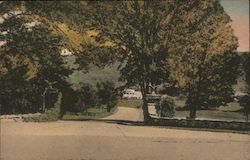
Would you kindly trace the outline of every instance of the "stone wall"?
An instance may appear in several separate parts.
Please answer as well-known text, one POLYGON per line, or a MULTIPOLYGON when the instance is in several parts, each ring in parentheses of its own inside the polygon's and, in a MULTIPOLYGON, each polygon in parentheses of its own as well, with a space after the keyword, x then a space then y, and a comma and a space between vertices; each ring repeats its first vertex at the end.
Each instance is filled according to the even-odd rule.
POLYGON ((202 128, 221 129, 237 130, 246 131, 250 131, 250 122, 242 122, 230 121, 232 122, 225 121, 221 121, 203 120, 197 120, 179 119, 169 119, 157 118, 153 118, 154 124, 155 125, 164 126, 168 126, 185 127, 202 128))

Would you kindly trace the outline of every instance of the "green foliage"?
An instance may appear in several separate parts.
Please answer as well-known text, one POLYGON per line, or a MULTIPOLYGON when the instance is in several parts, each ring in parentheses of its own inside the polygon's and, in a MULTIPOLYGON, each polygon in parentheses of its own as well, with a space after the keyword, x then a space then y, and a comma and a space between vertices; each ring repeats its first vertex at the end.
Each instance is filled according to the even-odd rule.
POLYGON ((94 86, 86 82, 87 83, 82 83, 80 88, 74 91, 75 90, 69 91, 71 92, 66 93, 66 97, 64 101, 65 111, 67 111, 77 113, 79 112, 84 113, 90 108, 97 107, 106 107, 108 111, 112 110, 116 105, 117 104, 118 92, 117 87, 115 87, 114 83, 107 81, 101 81, 96 84, 96 86, 94 86))
POLYGON ((56 101, 53 107, 48 110, 44 113, 37 117, 28 117, 24 118, 24 121, 29 122, 40 122, 57 121, 60 117, 61 107, 62 93, 60 93, 62 92, 58 93, 58 96, 56 101))
MULTIPOLYGON (((116 83, 119 76, 129 85, 139 83, 143 97, 143 103, 144 119, 149 118, 146 99, 147 88, 150 82, 154 85, 169 81, 169 74, 173 82, 177 82, 179 86, 187 95, 187 105, 191 111, 189 117, 195 118, 196 108, 214 108, 231 100, 233 92, 232 85, 235 81, 238 70, 236 53, 237 41, 229 24, 231 20, 217 1, 204 0, 182 1, 169 0, 164 1, 90 1, 32 2, 28 1, 16 2, 3 1, 0 5, 0 15, 7 13, 10 15, 0 25, 0 32, 7 32, 7 34, 0 34, 0 40, 7 41, 6 45, 0 47, 0 76, 1 100, 1 105, 6 113, 13 113, 18 108, 18 112, 24 112, 32 110, 37 111, 41 104, 41 94, 47 86, 45 80, 57 82, 54 87, 60 90, 68 98, 63 100, 63 113, 69 106, 72 99, 80 111, 88 106, 104 103, 112 107, 115 103, 114 96, 106 95, 113 92, 116 84, 110 88, 104 84, 108 82, 116 83), (87 73, 82 79, 77 79, 76 89, 80 89, 86 83, 93 85, 75 94, 64 79, 69 73, 63 64, 62 58, 59 54, 61 48, 66 46, 78 53, 77 62, 83 67, 85 72, 92 63, 104 70, 96 71, 100 68, 87 73), (80 51, 71 44, 68 35, 59 27, 58 23, 65 23, 68 28, 81 33, 88 30, 95 31, 89 42, 81 42, 84 49, 80 51), (104 67, 113 63, 119 62, 117 73, 104 67), (35 21, 39 23, 32 27, 26 25, 35 21), (94 92, 99 95, 97 100, 92 96, 94 92), (103 97, 110 99, 112 103, 108 104, 103 97), (20 10, 18 17, 13 10, 20 10), (75 97, 70 97, 71 92, 75 97), (81 80, 85 83, 77 83, 81 80), (22 105, 25 109, 18 107, 22 105), (100 71, 103 75, 99 76, 100 71), (105 90, 109 90, 106 94, 105 90)), ((79 77, 81 71, 70 77, 79 77)))
POLYGON ((196 109, 203 107, 206 108, 212 107, 213 108, 232 100, 233 91, 232 86, 236 81, 238 70, 238 60, 236 50, 238 45, 237 40, 229 23, 231 22, 230 18, 226 13, 218 1, 193 1, 183 3, 178 7, 179 11, 174 20, 175 26, 171 29, 172 38, 170 42, 172 46, 169 49, 169 57, 168 61, 170 69, 170 75, 187 94, 187 105, 190 110, 190 117, 195 119, 196 109))
POLYGON ((105 109, 103 108, 105 107, 90 107, 92 108, 88 108, 86 112, 82 113, 76 113, 68 112, 61 118, 64 120, 79 120, 95 118, 103 118, 108 116, 112 114, 116 111, 117 108, 116 107, 111 109, 111 111, 109 112, 105 109))
POLYGON ((107 66, 103 67, 99 67, 94 65, 89 65, 86 72, 86 69, 76 70, 67 78, 67 81, 71 84, 73 89, 77 90, 81 88, 84 84, 85 83, 90 85, 95 88, 98 83, 101 83, 107 81, 114 83, 115 87, 118 88, 124 85, 125 82, 121 81, 119 81, 120 76, 120 72, 118 68, 119 67, 119 63, 115 63, 112 65, 107 66))
POLYGON ((84 84, 80 90, 78 92, 79 94, 77 96, 78 99, 76 103, 75 102, 75 106, 77 109, 78 107, 80 111, 85 111, 86 109, 97 105, 99 101, 99 96, 98 98, 97 92, 92 86, 88 84, 84 84), (83 109, 80 109, 81 108, 83 109))
POLYGON ((120 99, 118 102, 117 106, 125 107, 134 108, 142 108, 142 103, 143 105, 142 100, 132 99, 120 99))
POLYGON ((248 120, 248 119, 250 111, 250 96, 248 95, 246 95, 240 98, 240 105, 243 106, 243 114, 245 115, 246 119, 247 122, 248 120))
POLYGON ((0 31, 1 33, 0 40, 6 41, 6 44, 0 47, 0 72, 1 102, 2 110, 1 114, 18 113, 36 112, 40 111, 42 103, 42 99, 41 95, 48 85, 45 81, 53 82, 57 82, 53 87, 63 90, 67 85, 64 79, 70 72, 65 68, 63 60, 60 55, 61 37, 53 32, 46 23, 38 22, 26 17, 26 15, 22 12, 17 15, 11 15, 0 24, 0 31))
MULTIPOLYGON (((229 112, 213 110, 214 111, 208 110, 198 110, 197 113, 197 118, 200 119, 214 120, 225 121, 245 121, 243 115, 242 117, 242 113, 236 112, 229 112)), ((175 113, 175 117, 178 118, 185 118, 189 116, 189 111, 176 111, 175 113)))
POLYGON ((123 64, 121 67, 121 79, 126 81, 130 85, 139 84, 142 92, 144 103, 143 107, 145 120, 150 118, 148 112, 146 99, 147 87, 150 81, 152 84, 159 83, 165 79, 167 79, 168 71, 167 73, 166 63, 167 51, 165 47, 167 42, 166 32, 168 29, 173 15, 175 3, 172 1, 116 1, 115 3, 111 2, 92 2, 88 4, 92 11, 93 21, 92 23, 98 34, 94 39, 101 45, 97 46, 85 45, 86 49, 85 54, 89 49, 97 58, 99 53, 104 53, 102 57, 105 62, 106 53, 112 54, 110 60, 116 60, 123 64), (105 45, 109 41, 111 45, 105 45))
POLYGON ((117 92, 118 93, 115 87, 115 84, 111 82, 107 81, 106 82, 98 83, 97 86, 97 94, 100 100, 100 104, 106 104, 107 106, 107 111, 110 112, 112 108, 114 108, 115 107, 117 103, 118 96, 117 92))
POLYGON ((170 118, 174 116, 175 115, 175 111, 174 102, 172 98, 168 96, 165 96, 161 98, 160 102, 157 103, 155 107, 157 114, 161 117, 170 117, 170 118))

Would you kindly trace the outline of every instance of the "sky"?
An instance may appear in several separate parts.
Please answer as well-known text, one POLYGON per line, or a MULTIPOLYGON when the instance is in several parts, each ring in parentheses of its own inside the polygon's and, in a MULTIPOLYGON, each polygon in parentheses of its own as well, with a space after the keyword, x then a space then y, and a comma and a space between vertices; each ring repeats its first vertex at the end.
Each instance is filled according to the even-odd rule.
POLYGON ((224 9, 231 18, 232 20, 232 24, 231 24, 234 30, 235 35, 238 37, 239 46, 237 50, 241 52, 244 51, 249 51, 249 9, 249 0, 219 0, 221 1, 221 5, 225 8, 224 9))

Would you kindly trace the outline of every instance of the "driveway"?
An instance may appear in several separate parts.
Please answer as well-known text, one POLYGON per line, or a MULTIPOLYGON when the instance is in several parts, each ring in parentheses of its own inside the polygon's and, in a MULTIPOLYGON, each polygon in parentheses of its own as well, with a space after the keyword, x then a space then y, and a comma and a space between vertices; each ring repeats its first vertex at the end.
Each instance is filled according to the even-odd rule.
POLYGON ((140 109, 135 108, 131 108, 119 106, 117 110, 113 115, 103 118, 103 119, 110 120, 117 120, 134 121, 143 121, 143 117, 142 110, 140 109))

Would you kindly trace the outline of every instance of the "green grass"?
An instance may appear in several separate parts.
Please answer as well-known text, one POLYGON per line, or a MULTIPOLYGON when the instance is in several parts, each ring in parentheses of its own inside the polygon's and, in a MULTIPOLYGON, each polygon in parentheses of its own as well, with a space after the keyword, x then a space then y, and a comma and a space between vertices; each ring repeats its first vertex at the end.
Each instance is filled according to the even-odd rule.
POLYGON ((241 110, 241 107, 239 103, 237 102, 233 102, 229 103, 225 106, 221 106, 217 108, 217 110, 227 112, 235 112, 241 110))
MULTIPOLYGON (((230 121, 244 121, 244 117, 241 113, 237 112, 231 112, 227 111, 227 112, 222 111, 218 111, 214 110, 216 111, 206 110, 201 110, 197 111, 197 116, 198 120, 200 118, 205 119, 209 119, 230 121)), ((188 116, 189 116, 189 111, 176 111, 175 116, 175 117, 179 117, 184 118, 188 116)))
POLYGON ((117 105, 119 106, 133 108, 141 108, 143 103, 142 104, 142 100, 132 99, 127 100, 125 99, 121 99, 119 100, 117 105))
POLYGON ((104 108, 100 108, 94 107, 93 108, 89 108, 86 112, 82 113, 75 113, 67 112, 62 118, 62 120, 77 120, 86 119, 99 118, 103 118, 108 116, 112 114, 116 111, 117 108, 115 106, 115 108, 110 111, 112 112, 106 112, 108 111, 104 108))
MULTIPOLYGON (((231 121, 245 121, 243 114, 240 112, 239 112, 241 109, 241 107, 238 102, 233 102, 229 103, 225 106, 221 106, 217 108, 215 109, 217 110, 198 110, 197 113, 197 118, 208 119, 220 120, 231 121)), ((183 110, 185 111, 176 111, 175 116, 176 117, 185 118, 190 115, 188 110, 183 110)), ((181 103, 183 102, 179 101, 177 102, 181 103)), ((182 107, 178 106, 176 107, 180 107, 180 108, 182 107)))

